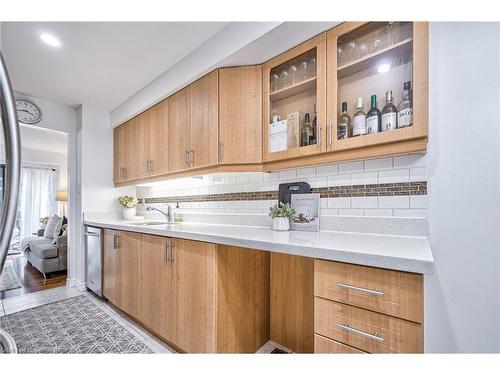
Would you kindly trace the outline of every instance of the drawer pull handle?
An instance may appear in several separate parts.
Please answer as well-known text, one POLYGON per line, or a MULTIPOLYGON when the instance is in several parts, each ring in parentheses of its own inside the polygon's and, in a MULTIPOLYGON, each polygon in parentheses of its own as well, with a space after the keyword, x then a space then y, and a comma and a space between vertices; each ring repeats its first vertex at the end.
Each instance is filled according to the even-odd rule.
POLYGON ((361 292, 367 293, 373 295, 379 296, 383 296, 384 294, 382 291, 371 289, 364 288, 351 285, 350 285, 346 283, 339 283, 336 285, 342 288, 349 289, 361 292))
POLYGON ((354 328, 350 327, 348 323, 343 324, 337 323, 337 327, 349 333, 357 334, 358 335, 376 341, 381 342, 385 341, 383 337, 378 335, 378 333, 370 334, 354 328))

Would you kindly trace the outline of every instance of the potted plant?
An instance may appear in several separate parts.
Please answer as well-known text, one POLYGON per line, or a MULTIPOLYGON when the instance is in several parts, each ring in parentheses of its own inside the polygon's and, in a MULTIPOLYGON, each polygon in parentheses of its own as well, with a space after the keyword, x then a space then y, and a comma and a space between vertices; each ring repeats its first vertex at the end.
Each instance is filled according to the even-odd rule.
POLYGON ((132 196, 123 196, 118 198, 119 203, 123 206, 123 214, 124 220, 134 220, 134 219, 136 215, 136 207, 138 203, 138 199, 132 196))
POLYGON ((279 202, 278 205, 275 205, 269 208, 269 216, 271 216, 273 220, 273 230, 282 231, 288 231, 290 226, 290 219, 295 216, 296 212, 294 208, 288 203, 279 202))

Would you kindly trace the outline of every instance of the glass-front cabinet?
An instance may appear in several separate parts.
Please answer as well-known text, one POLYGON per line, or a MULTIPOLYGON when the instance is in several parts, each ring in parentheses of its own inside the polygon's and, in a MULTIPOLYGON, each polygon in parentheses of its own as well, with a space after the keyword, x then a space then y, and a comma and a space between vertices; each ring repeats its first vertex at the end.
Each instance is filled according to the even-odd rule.
POLYGON ((265 63, 263 67, 263 150, 264 162, 268 162, 295 158, 325 152, 326 146, 326 34, 323 33, 265 63))
MULTIPOLYGON (((427 136, 428 114, 428 27, 426 23, 400 22, 346 22, 327 32, 327 151, 339 151, 385 144, 422 139, 427 136)), ((386 148, 387 153, 399 151, 389 144, 386 148)), ((425 139, 419 143, 425 148, 425 139)), ((410 148, 415 149, 419 147, 415 144, 410 148)))

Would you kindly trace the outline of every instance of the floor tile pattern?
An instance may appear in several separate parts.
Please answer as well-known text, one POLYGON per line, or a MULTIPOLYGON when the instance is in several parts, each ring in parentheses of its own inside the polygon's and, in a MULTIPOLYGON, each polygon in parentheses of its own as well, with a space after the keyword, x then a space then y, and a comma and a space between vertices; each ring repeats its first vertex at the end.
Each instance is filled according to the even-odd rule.
POLYGON ((0 317, 0 325, 13 336, 18 346, 20 353, 150 353, 154 352, 144 338, 126 325, 121 323, 116 319, 92 297, 86 294, 82 294, 77 296, 0 317))

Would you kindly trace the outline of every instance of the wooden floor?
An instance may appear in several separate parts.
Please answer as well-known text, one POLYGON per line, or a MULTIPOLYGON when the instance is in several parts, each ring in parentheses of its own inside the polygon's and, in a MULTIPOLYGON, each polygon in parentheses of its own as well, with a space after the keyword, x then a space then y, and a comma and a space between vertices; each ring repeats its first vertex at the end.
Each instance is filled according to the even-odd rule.
POLYGON ((0 299, 4 299, 52 288, 58 287, 66 285, 66 271, 56 272, 47 274, 47 279, 44 286, 44 281, 43 274, 25 260, 24 255, 21 254, 17 255, 11 255, 6 258, 12 260, 13 267, 22 286, 22 288, 14 289, 2 292, 0 292, 0 299))

